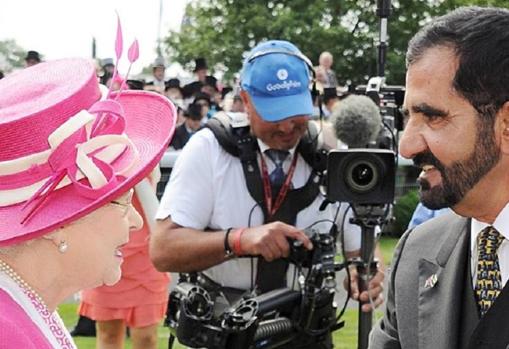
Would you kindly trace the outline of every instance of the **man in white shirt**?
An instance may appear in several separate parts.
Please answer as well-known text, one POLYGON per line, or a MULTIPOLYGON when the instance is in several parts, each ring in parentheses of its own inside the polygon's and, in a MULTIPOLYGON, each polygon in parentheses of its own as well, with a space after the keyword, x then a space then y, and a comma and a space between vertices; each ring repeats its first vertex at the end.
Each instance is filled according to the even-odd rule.
MULTIPOLYGON (((296 148, 308 129, 308 121, 313 109, 309 88, 310 76, 307 60, 293 44, 285 41, 268 41, 255 47, 244 63, 241 81, 242 90, 240 94, 248 116, 251 133, 256 139, 253 144, 257 149, 255 154, 254 173, 260 172, 259 181, 263 199, 257 202, 250 193, 241 160, 223 149, 210 128, 206 128, 196 133, 187 143, 177 161, 162 199, 157 216, 159 220, 157 232, 151 239, 150 252, 152 260, 159 270, 179 272, 203 271, 211 279, 225 287, 247 290, 257 289, 262 293, 284 286, 294 287, 297 283, 291 266, 280 262, 289 252, 288 238, 299 240, 309 249, 313 248, 303 229, 316 223, 319 232, 328 232, 334 219, 337 205, 330 205, 326 210, 319 210, 324 199, 313 179, 313 170, 296 148), (231 258, 243 256, 260 256, 260 258, 231 258)), ((360 228, 347 223, 345 249, 351 251, 359 248, 360 228)), ((383 274, 380 270, 370 284, 370 291, 376 306, 382 302, 381 289, 383 274)), ((356 280, 354 279, 354 298, 359 298, 356 280)), ((363 292, 361 300, 368 300, 368 292, 363 292)), ((365 304, 364 310, 371 310, 370 304, 365 304)))
POLYGON ((405 234, 396 249, 390 281, 386 314, 372 332, 370 348, 414 348, 427 349, 448 348, 507 348, 509 343, 509 287, 507 281, 509 274, 509 138, 509 34, 509 11, 504 9, 468 7, 458 9, 429 23, 410 41, 407 56, 405 111, 408 119, 400 144, 400 155, 411 159, 423 170, 419 178, 421 200, 430 210, 451 207, 455 213, 446 214, 426 222, 405 234))

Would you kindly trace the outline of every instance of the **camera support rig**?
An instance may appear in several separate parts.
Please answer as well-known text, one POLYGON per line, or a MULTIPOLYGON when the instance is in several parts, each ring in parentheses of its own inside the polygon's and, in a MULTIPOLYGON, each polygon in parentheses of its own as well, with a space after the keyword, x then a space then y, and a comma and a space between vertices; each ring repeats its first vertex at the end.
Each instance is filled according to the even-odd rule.
MULTIPOLYGON (((351 223, 361 226, 361 246, 360 257, 349 261, 349 264, 357 267, 358 276, 359 294, 368 290, 369 282, 377 271, 378 263, 374 257, 375 243, 375 227, 384 225, 388 221, 387 214, 389 208, 387 204, 373 205, 360 204, 352 206, 354 211, 354 218, 351 218, 351 223)), ((372 326, 372 311, 363 313, 362 308, 363 303, 359 302, 358 339, 358 349, 366 349, 368 346, 369 336, 372 326)))
POLYGON ((336 286, 335 273, 344 268, 344 264, 335 261, 335 237, 336 228, 335 224, 329 233, 320 233, 315 230, 307 231, 315 248, 306 250, 299 241, 290 241, 290 249, 289 262, 297 266, 308 270, 306 277, 299 277, 300 290, 285 288, 278 289, 259 295, 247 294, 239 300, 221 308, 213 300, 220 291, 216 284, 212 286, 208 279, 198 274, 185 274, 170 295, 165 325, 170 328, 169 348, 172 348, 175 336, 179 339, 180 343, 193 348, 224 349, 273 349, 293 343, 304 343, 314 346, 326 339, 329 333, 342 327, 336 323, 336 308, 334 302, 334 294, 336 286))

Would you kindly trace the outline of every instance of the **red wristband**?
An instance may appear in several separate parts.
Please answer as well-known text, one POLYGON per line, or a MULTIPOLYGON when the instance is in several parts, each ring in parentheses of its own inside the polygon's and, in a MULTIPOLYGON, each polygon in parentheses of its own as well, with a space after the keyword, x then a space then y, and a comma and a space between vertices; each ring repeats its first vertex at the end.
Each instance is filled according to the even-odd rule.
POLYGON ((241 242, 241 237, 246 228, 239 228, 233 233, 234 237, 233 248, 233 252, 234 252, 236 256, 241 256, 243 252, 242 253, 241 242))

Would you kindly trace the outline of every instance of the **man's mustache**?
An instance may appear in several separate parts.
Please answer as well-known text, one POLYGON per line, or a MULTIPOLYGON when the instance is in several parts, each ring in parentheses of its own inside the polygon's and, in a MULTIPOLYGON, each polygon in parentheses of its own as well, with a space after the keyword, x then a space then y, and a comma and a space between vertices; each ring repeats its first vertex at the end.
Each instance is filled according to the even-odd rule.
POLYGON ((431 165, 435 167, 442 173, 445 168, 441 162, 429 151, 418 153, 413 159, 414 166, 421 167, 424 165, 431 165))

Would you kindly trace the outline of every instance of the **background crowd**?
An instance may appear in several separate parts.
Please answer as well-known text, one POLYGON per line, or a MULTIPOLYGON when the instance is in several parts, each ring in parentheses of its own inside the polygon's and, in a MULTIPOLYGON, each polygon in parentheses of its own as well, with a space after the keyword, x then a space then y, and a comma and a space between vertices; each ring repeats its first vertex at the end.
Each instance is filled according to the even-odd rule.
MULTIPOLYGON (((96 59, 96 71, 100 83, 108 87, 113 85, 113 89, 119 89, 123 82, 131 89, 152 91, 165 96, 177 107, 178 114, 176 131, 171 144, 171 149, 178 150, 182 149, 191 136, 197 131, 218 111, 237 112, 244 112, 244 108, 239 92, 238 78, 231 81, 223 81, 215 77, 208 65, 206 58, 200 57, 193 60, 192 80, 182 81, 178 77, 168 76, 167 71, 168 64, 163 57, 159 56, 153 62, 151 66, 151 77, 130 78, 126 81, 119 75, 115 76, 115 63, 112 58, 96 59)), ((333 64, 333 57, 330 52, 325 51, 320 54, 314 70, 316 85, 316 90, 313 94, 314 111, 312 117, 316 119, 322 118, 327 121, 336 102, 348 95, 348 87, 338 85, 338 77, 332 68, 333 64)), ((43 61, 43 56, 39 52, 30 50, 26 53, 24 66, 29 67, 43 61)), ((0 80, 5 74, 0 70, 0 80)))

